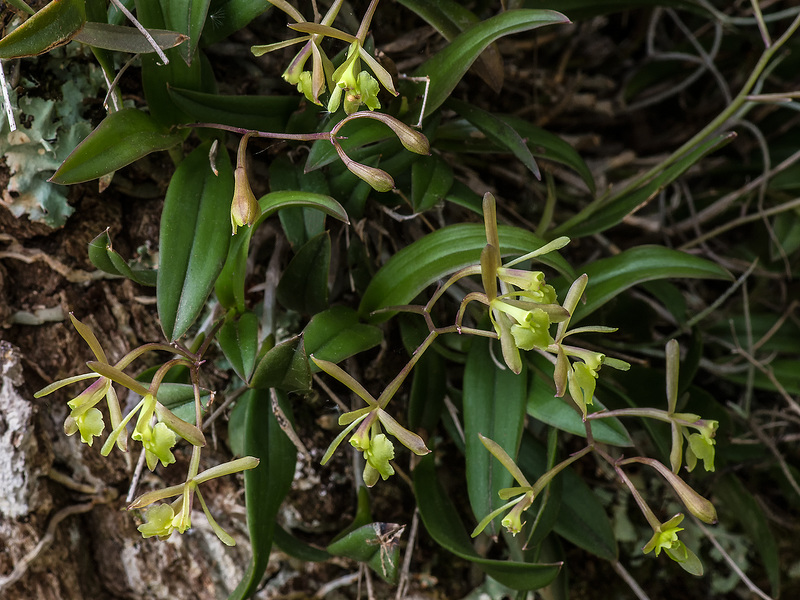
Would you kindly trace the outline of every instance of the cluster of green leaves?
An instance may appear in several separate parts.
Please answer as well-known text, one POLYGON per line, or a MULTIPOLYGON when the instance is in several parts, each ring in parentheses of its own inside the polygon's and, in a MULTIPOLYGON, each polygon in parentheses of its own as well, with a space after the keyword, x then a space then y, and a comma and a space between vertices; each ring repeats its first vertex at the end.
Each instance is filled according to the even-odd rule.
MULTIPOLYGON (((566 377, 576 378, 560 344, 565 332, 560 326, 552 350, 547 343, 511 349, 487 270, 486 245, 499 257, 529 255, 564 235, 574 239, 607 233, 734 138, 724 128, 751 108, 778 51, 798 26, 797 20, 769 45, 740 91, 714 121, 649 170, 608 191, 597 191, 592 171, 568 142, 520 117, 485 110, 454 91, 470 68, 498 89, 502 86, 502 58, 495 43, 505 36, 569 22, 555 7, 574 20, 656 2, 522 2, 483 19, 455 0, 402 0, 398 3, 425 21, 449 42, 397 81, 377 62, 368 30, 378 1, 370 2, 358 31, 350 33, 333 28, 341 2, 332 2, 327 14, 309 22, 291 3, 244 0, 114 0, 58 0, 34 15, 0 41, 0 59, 39 55, 73 40, 89 47, 110 81, 115 81, 124 53, 139 54, 146 107, 126 106, 116 88, 109 90, 108 115, 59 166, 50 181, 67 185, 112 177, 114 172, 153 152, 168 151, 175 165, 161 215, 158 269, 136 269, 114 250, 107 231, 90 244, 89 257, 98 269, 156 288, 158 315, 164 336, 187 360, 163 383, 150 372, 138 376, 149 388, 97 361, 89 366, 101 379, 155 396, 163 406, 171 384, 186 392, 168 405, 172 414, 201 427, 200 375, 205 353, 218 348, 232 374, 226 395, 237 397, 229 422, 233 452, 261 460, 243 467, 253 558, 232 598, 246 598, 258 588, 273 543, 305 561, 345 556, 367 564, 388 582, 397 581, 400 525, 373 522, 366 490, 360 493, 356 521, 323 549, 305 544, 275 524, 279 508, 291 486, 296 457, 291 398, 302 398, 312 388, 312 373, 322 370, 354 390, 369 406, 341 416, 350 440, 366 457, 364 479, 371 485, 394 472, 383 427, 419 456, 411 477, 414 495, 428 533, 442 548, 476 565, 500 584, 518 591, 554 585, 563 561, 560 538, 613 563, 619 560, 618 542, 602 501, 570 465, 576 457, 556 460, 582 437, 593 453, 606 459, 637 499, 654 534, 639 545, 659 553, 662 548, 691 573, 702 571, 695 555, 676 537, 681 518, 657 519, 620 468, 638 463, 656 467, 694 515, 711 522, 710 512, 677 478, 685 437, 688 462, 707 461, 714 431, 695 411, 732 425, 719 404, 691 384, 702 355, 700 319, 692 319, 674 279, 730 280, 730 272, 711 261, 665 245, 637 244, 603 259, 569 263, 556 251, 535 258, 559 276, 550 280, 572 327, 591 314, 630 304, 630 288, 644 289, 669 311, 678 330, 693 333, 679 383, 674 347, 667 382, 668 411, 651 391, 663 387, 665 369, 636 368, 623 377, 596 378, 599 363, 590 369, 591 385, 567 386, 566 377), (448 222, 402 247, 378 265, 369 258, 370 247, 352 231, 345 249, 333 233, 375 214, 374 205, 393 209, 402 202, 416 215, 483 213, 481 198, 458 177, 459 159, 472 153, 518 160, 533 184, 548 167, 548 209, 535 233, 521 226, 448 222), (285 72, 286 92, 261 97, 219 94, 207 48, 269 11, 269 19, 289 19, 301 37, 254 47, 256 55, 304 42, 285 72), (522 494, 516 506, 534 516, 525 529, 516 513, 513 529, 521 538, 503 537, 505 559, 489 558, 475 546, 436 470, 437 445, 463 456, 471 518, 497 536, 493 520, 513 489, 522 494), (388 319, 398 325, 411 361, 377 399, 335 364, 382 343, 388 319), (489 315, 462 307, 457 325, 435 329, 425 295, 456 272, 483 276, 489 315), (253 233, 274 214, 293 254, 259 303, 249 289, 253 233), (313 144, 303 165, 282 154, 269 163, 269 192, 255 199, 248 180, 247 141, 261 137, 313 144), (552 210, 559 193, 570 194, 550 177, 553 168, 568 169, 591 195, 579 208, 552 210), (640 435, 669 469, 651 459, 621 459, 640 435), (407 376, 411 381, 406 411, 385 408, 407 376), (618 417, 645 417, 644 433, 632 434, 618 417), (302 323, 285 335, 275 323, 290 312, 302 323), (235 162, 226 151, 232 135, 239 135, 235 162), (141 29, 131 27, 121 9, 132 10, 141 29), (670 423, 672 435, 657 424, 658 419, 670 423), (361 104, 380 113, 358 113, 361 104)), ((733 474, 718 481, 718 497, 731 505, 753 508, 756 503, 733 474)), ((774 548, 763 520, 745 525, 758 539, 775 590, 774 548)), ((797 227, 781 220, 776 243, 785 255, 797 250, 797 227)), ((655 337, 642 344, 616 347, 624 355, 663 346, 667 339, 655 337)), ((205 477, 195 467, 178 493, 188 499, 205 477)), ((151 514, 145 527, 163 538, 162 515, 151 514)), ((499 296, 516 309, 526 302, 523 293, 499 296)), ((753 385, 775 388, 775 379, 765 375, 753 385)), ((467 298, 469 287, 456 284, 448 291, 467 298)), ((173 489, 146 494, 137 508, 173 489)), ((581 326, 577 332, 589 336, 605 329, 581 326)), ((767 315, 755 325, 770 331, 767 315)))

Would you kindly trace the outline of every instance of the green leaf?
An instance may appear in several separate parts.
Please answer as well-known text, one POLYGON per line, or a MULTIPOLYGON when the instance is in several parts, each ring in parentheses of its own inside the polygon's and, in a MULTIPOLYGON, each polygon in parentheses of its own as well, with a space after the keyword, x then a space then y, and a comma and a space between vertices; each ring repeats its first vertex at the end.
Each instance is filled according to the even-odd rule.
POLYGON ((446 107, 454 110, 472 124, 491 141, 511 153, 520 160, 537 179, 541 179, 541 174, 534 158, 529 148, 514 128, 498 117, 465 102, 451 98, 446 101, 446 107))
POLYGON ((298 539, 282 528, 279 524, 275 524, 273 542, 288 555, 294 558, 307 562, 322 562, 330 559, 331 555, 326 551, 310 545, 298 539))
POLYGON ((282 275, 276 290, 278 300, 285 308, 305 314, 315 314, 328 308, 328 283, 331 255, 331 245, 329 233, 325 231, 311 239, 299 249, 287 266, 282 275))
POLYGON ((240 313, 245 312, 245 283, 247 272, 247 259, 250 242, 255 226, 239 228, 236 234, 231 239, 229 248, 225 263, 215 283, 215 293, 222 306, 226 309, 234 309, 240 313))
POLYGON ((243 28, 255 18, 271 8, 271 4, 266 0, 217 0, 212 2, 208 15, 209 21, 203 31, 202 41, 205 46, 220 41, 235 32, 243 28))
MULTIPOLYGON (((519 118, 506 115, 494 115, 517 132, 535 157, 552 161, 566 166, 578 173, 590 191, 595 193, 595 183, 591 171, 578 153, 565 141, 556 135, 519 118)), ((436 148, 445 152, 468 153, 496 153, 503 150, 497 144, 493 143, 472 124, 464 119, 456 119, 446 123, 437 129, 435 134, 436 148)), ((480 201, 476 204, 480 208, 480 201)))
POLYGON ((780 591, 780 576, 781 562, 776 540, 770 528, 765 514, 761 506, 754 496, 747 490, 739 478, 731 473, 727 473, 716 480, 714 484, 714 493, 718 499, 717 505, 730 518, 738 521, 746 533, 749 541, 758 553, 765 568, 770 584, 773 597, 777 597, 780 591))
POLYGON ((38 55, 69 42, 86 22, 85 0, 58 0, 49 3, 13 31, 0 40, 0 58, 5 60, 38 55))
POLYGON ((572 326, 628 288, 643 282, 661 279, 684 278, 715 279, 731 280, 732 276, 727 270, 705 259, 683 252, 659 246, 642 245, 629 249, 615 256, 599 260, 585 266, 584 271, 588 276, 588 284, 586 290, 587 303, 578 305, 571 321, 572 326))
MULTIPOLYGON (((402 4, 416 13, 437 30, 447 41, 451 41, 466 29, 480 21, 474 13, 454 0, 438 0, 434 2, 427 0, 397 0, 402 4)), ((492 89, 498 90, 503 87, 504 77, 502 57, 496 44, 490 44, 479 56, 472 68, 492 89)))
POLYGON ((91 241, 88 246, 88 256, 93 265, 100 270, 113 275, 124 276, 141 285, 156 286, 157 271, 149 269, 132 269, 124 259, 113 249, 108 228, 106 230, 91 241))
POLYGON ((411 196, 413 211, 418 212, 423 212, 430 209, 443 200, 452 186, 454 179, 452 168, 438 155, 423 156, 413 162, 412 167, 412 192, 411 196))
MULTIPOLYGON (((383 338, 381 330, 375 326, 359 323, 358 314, 353 309, 343 306, 335 306, 325 311, 315 314, 303 331, 303 337, 307 354, 312 354, 317 358, 337 363, 358 353, 378 345, 383 338)), ((311 367, 314 372, 319 370, 313 363, 311 367)))
POLYGON ((688 169, 708 154, 719 149, 734 139, 736 134, 726 133, 706 141, 698 146, 682 158, 662 171, 642 186, 634 190, 624 190, 616 195, 594 203, 561 225, 550 231, 553 236, 566 235, 572 237, 581 237, 600 232, 620 223, 626 217, 653 198, 688 169))
MULTIPOLYGON (((527 401, 527 414, 536 419, 560 430, 586 438, 586 433, 582 416, 567 404, 572 400, 556 397, 551 381, 545 381, 540 377, 534 376, 529 389, 527 401)), ((594 439, 602 443, 623 447, 631 446, 632 442, 627 431, 622 423, 616 417, 591 421, 591 429, 594 439)), ((596 412, 606 408, 596 397, 588 412, 596 412)), ((545 367, 544 362, 549 366, 549 373, 553 372, 553 365, 546 360, 536 361, 539 366, 545 367)))
MULTIPOLYGON (((556 476, 562 479, 561 503, 558 518, 554 527, 555 532, 572 543, 608 561, 617 561, 618 550, 611 523, 599 499, 572 467, 568 467, 556 476)), ((547 468, 547 457, 545 448, 528 433, 523 433, 517 463, 531 483, 544 474, 547 468)))
POLYGON ((573 147, 557 135, 534 125, 523 119, 509 115, 498 115, 498 117, 516 131, 519 135, 523 137, 534 156, 554 161, 569 167, 579 174, 593 195, 596 189, 593 174, 583 159, 573 147))
MULTIPOLYGON (((558 8, 573 19, 586 19, 601 15, 619 12, 627 12, 639 8, 671 7, 706 15, 708 14, 699 4, 689 0, 558 0, 558 8)), ((553 0, 524 0, 523 6, 527 8, 546 8, 554 5, 553 0)))
POLYGON ((35 11, 22 0, 8 0, 8 4, 30 15, 34 15, 35 11))
POLYGON ((547 564, 525 563, 510 561, 487 559, 478 555, 458 515, 458 511, 442 488, 435 469, 435 460, 432 454, 420 460, 413 472, 414 489, 423 523, 434 541, 448 551, 464 559, 475 563, 488 575, 509 587, 518 590, 532 590, 541 588, 549 584, 559 573, 562 563, 547 564))
POLYGON ((413 76, 420 77, 430 76, 430 81, 425 116, 429 115, 443 104, 462 77, 486 47, 501 37, 534 29, 545 25, 570 22, 568 18, 558 12, 547 10, 508 10, 478 23, 467 29, 452 41, 449 45, 422 64, 414 71, 413 76))
POLYGON ((397 582, 400 551, 400 534, 404 530, 400 525, 391 523, 372 523, 360 527, 332 543, 327 547, 327 551, 334 556, 343 556, 367 564, 386 582, 393 584, 397 582))
MULTIPOLYGON (((83 28, 74 36, 74 40, 93 47, 114 51, 145 54, 155 52, 155 50, 151 44, 137 28, 96 22, 87 22, 83 28)), ((147 30, 161 49, 168 49, 176 46, 186 40, 185 36, 173 31, 156 29, 147 30)))
MULTIPOLYGON (((362 298, 359 311, 362 316, 378 323, 389 319, 392 313, 382 313, 370 317, 370 313, 381 308, 408 304, 428 286, 465 267, 480 263, 480 254, 486 243, 484 226, 477 224, 458 224, 442 228, 414 242, 393 255, 374 276, 362 298)), ((501 252, 504 256, 515 254, 522 255, 545 245, 546 241, 524 229, 500 225, 499 230, 501 252)), ((536 259, 571 277, 572 268, 558 253, 551 253, 536 259)))
POLYGON ((134 108, 124 108, 107 116, 89 136, 84 139, 66 159, 51 178, 50 182, 65 185, 79 183, 92 180, 113 172, 153 152, 170 148, 181 142, 182 135, 168 132, 155 123, 150 116, 134 108))
POLYGON ((349 225, 348 216, 342 205, 328 195, 303 191, 277 191, 268 194, 259 199, 262 215, 258 222, 259 223, 265 218, 284 208, 291 207, 303 207, 316 209, 349 225))
POLYGON ((221 146, 216 158, 217 176, 212 170, 208 159, 211 142, 205 142, 180 163, 169 184, 162 213, 159 244, 159 263, 157 287, 157 305, 162 328, 168 340, 174 341, 184 334, 200 314, 222 268, 227 254, 231 236, 229 226, 230 205, 234 189, 233 172, 226 150, 221 146))
MULTIPOLYGON (((463 411, 466 452, 466 476, 469 497, 473 512, 479 520, 504 504, 498 496, 499 490, 514 485, 512 475, 486 448, 481 442, 478 433, 496 442, 513 459, 516 455, 525 418, 527 375, 526 368, 518 376, 509 369, 501 369, 490 356, 492 340, 484 337, 475 337, 468 353, 463 380, 463 411)), ((499 353, 499 343, 493 350, 499 353)), ((497 531, 487 531, 493 535, 497 531)))
MULTIPOLYGON (((248 390, 237 403, 234 413, 239 412, 244 414, 234 420, 241 425, 230 430, 230 437, 244 439, 243 450, 245 455, 254 456, 260 460, 258 467, 244 472, 248 527, 252 552, 252 556, 245 575, 228 600, 244 600, 256 592, 268 563, 275 529, 275 522, 279 508, 290 489, 294 475, 296 459, 296 448, 280 428, 271 408, 270 393, 266 391, 248 390)), ((278 392, 279 403, 285 414, 291 415, 291 406, 283 393, 278 392)))
POLYGON ((169 86, 168 92, 175 105, 198 122, 215 123, 269 132, 285 132, 287 122, 292 113, 299 107, 300 96, 254 96, 240 95, 236 96, 208 93, 169 86))
MULTIPOLYGON (((163 382, 159 385, 158 392, 158 401, 172 412, 179 418, 191 424, 196 424, 196 414, 194 394, 194 388, 192 384, 173 383, 163 382)), ((200 401, 204 413, 211 396, 210 389, 200 388, 200 401)))
POLYGON ((258 347, 258 317, 251 311, 246 311, 237 318, 230 318, 226 320, 219 332, 217 337, 220 347, 236 373, 245 382, 249 381, 254 369, 258 347))
POLYGON ((165 23, 168 29, 174 30, 188 37, 188 42, 178 49, 181 56, 187 64, 191 64, 195 54, 205 22, 211 0, 170 0, 161 3, 164 13, 165 23))
MULTIPOLYGON (((216 85, 210 63, 202 51, 197 51, 198 59, 187 65, 177 53, 180 47, 164 51, 170 61, 168 65, 162 65, 155 54, 142 55, 142 81, 148 106, 154 120, 164 127, 171 127, 178 124, 193 122, 193 118, 173 102, 170 92, 170 88, 179 88, 211 93, 215 91, 216 85)), ((183 134, 188 135, 190 129, 183 129, 183 134)))
POLYGON ((408 419, 410 429, 414 431, 424 430, 433 431, 439 420, 444 404, 444 399, 447 392, 446 367, 444 358, 435 351, 428 351, 419 359, 412 372, 412 384, 409 398, 408 419))
POLYGON ((293 392, 311 390, 311 378, 307 356, 302 337, 298 335, 278 344, 269 350, 259 359, 250 383, 251 387, 261 389, 274 388, 293 392))

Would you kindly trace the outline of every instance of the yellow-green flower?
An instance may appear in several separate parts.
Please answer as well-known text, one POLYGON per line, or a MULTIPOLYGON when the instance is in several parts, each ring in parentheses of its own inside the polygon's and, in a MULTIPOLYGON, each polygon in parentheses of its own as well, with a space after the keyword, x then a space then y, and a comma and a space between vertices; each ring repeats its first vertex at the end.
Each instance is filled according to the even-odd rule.
MULTIPOLYGON (((40 398, 70 384, 89 379, 97 379, 77 396, 67 403, 71 410, 64 424, 64 430, 67 436, 80 432, 82 442, 92 446, 93 438, 100 436, 105 428, 102 413, 95 406, 105 397, 113 427, 117 427, 121 419, 121 412, 117 396, 110 379, 93 372, 71 377, 54 382, 34 394, 34 398, 40 398)), ((79 321, 70 313, 70 318, 74 327, 86 342, 99 362, 108 365, 108 360, 105 353, 96 337, 90 328, 79 321)), ((126 449, 126 440, 120 440, 119 446, 122 451, 126 449)))
POLYGON ((152 394, 148 394, 144 397, 143 402, 132 437, 135 441, 140 441, 145 450, 147 466, 152 472, 160 459, 163 466, 174 463, 175 458, 170 449, 177 443, 177 435, 166 424, 160 422, 153 426, 152 422, 156 406, 156 399, 152 394))
MULTIPOLYGON (((201 473, 189 477, 185 483, 146 493, 139 497, 129 506, 127 510, 147 508, 144 512, 145 523, 137 527, 144 538, 155 537, 166 540, 175 530, 182 534, 191 527, 192 499, 196 495, 212 529, 222 542, 230 546, 236 545, 234 539, 221 528, 210 513, 198 486, 203 483, 212 479, 254 468, 259 464, 259 460, 248 456, 213 467, 201 473), (180 496, 170 504, 152 504, 161 500, 176 496, 180 496)), ((200 458, 196 447, 192 456, 192 464, 196 466, 200 458)))
POLYGON ((680 564, 683 569, 692 574, 699 576, 703 573, 702 564, 696 555, 690 550, 678 538, 678 533, 684 529, 677 526, 683 521, 684 515, 679 513, 666 522, 659 525, 654 531, 654 535, 643 548, 644 553, 654 552, 657 557, 663 549, 671 559, 680 564))
POLYGON ((321 461, 322 466, 326 464, 346 436, 353 432, 349 442, 352 446, 363 453, 366 463, 362 478, 368 487, 372 487, 381 478, 385 480, 393 474, 394 470, 390 463, 394 456, 394 445, 382 431, 381 427, 416 454, 421 456, 430 453, 421 437, 403 427, 383 409, 399 387, 407 372, 402 372, 388 388, 376 399, 357 381, 334 363, 316 358, 312 354, 311 359, 319 368, 345 385, 365 401, 368 406, 340 415, 339 424, 347 426, 334 440, 327 449, 321 461))

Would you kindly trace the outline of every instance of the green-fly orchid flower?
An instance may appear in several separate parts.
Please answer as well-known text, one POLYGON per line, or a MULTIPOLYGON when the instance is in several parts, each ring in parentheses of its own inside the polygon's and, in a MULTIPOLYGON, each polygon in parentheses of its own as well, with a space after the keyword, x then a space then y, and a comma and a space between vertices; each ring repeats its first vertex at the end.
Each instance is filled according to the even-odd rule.
POLYGON ((199 452, 196 446, 192 455, 189 477, 185 483, 146 493, 139 497, 129 506, 128 510, 150 507, 143 512, 146 522, 138 527, 144 538, 157 536, 161 539, 167 539, 175 530, 183 534, 191 525, 191 513, 193 497, 196 495, 212 529, 222 542, 230 546, 235 545, 235 540, 219 526, 209 511, 206 503, 197 486, 212 479, 254 468, 260 463, 257 458, 248 456, 219 465, 197 474, 197 467, 199 463, 199 452), (152 504, 161 500, 176 496, 180 496, 170 504, 152 504))
POLYGON ((701 562, 694 553, 685 546, 678 538, 678 533, 684 529, 678 526, 683 521, 684 515, 679 513, 666 522, 659 525, 654 530, 654 534, 643 548, 644 554, 654 551, 657 557, 663 549, 671 559, 680 564, 686 571, 695 575, 702 575, 703 569, 701 562))
POLYGON ((368 406, 340 415, 339 424, 348 426, 330 444, 321 461, 322 465, 326 464, 346 436, 353 432, 349 442, 353 447, 363 453, 366 463, 363 476, 366 486, 371 487, 381 478, 385 480, 395 472, 390 462, 394 457, 394 447, 391 441, 382 433, 381 426, 401 443, 417 455, 422 456, 430 452, 421 437, 403 427, 393 418, 384 409, 424 350, 419 348, 409 363, 376 400, 365 388, 336 364, 310 356, 311 360, 322 370, 342 383, 364 400, 368 406))
MULTIPOLYGON (((71 410, 64 424, 65 433, 70 436, 80 432, 82 442, 92 446, 93 438, 102 434, 104 427, 102 413, 95 407, 105 396, 112 427, 116 427, 121 422, 121 411, 117 396, 110 379, 94 372, 56 381, 34 394, 34 398, 40 398, 72 383, 94 378, 98 379, 81 393, 67 403, 71 410)), ((97 338, 90 328, 77 319, 70 313, 70 318, 75 329, 86 342, 99 362, 108 365, 108 359, 97 338)), ((122 451, 127 449, 126 440, 122 439, 117 443, 122 451)))

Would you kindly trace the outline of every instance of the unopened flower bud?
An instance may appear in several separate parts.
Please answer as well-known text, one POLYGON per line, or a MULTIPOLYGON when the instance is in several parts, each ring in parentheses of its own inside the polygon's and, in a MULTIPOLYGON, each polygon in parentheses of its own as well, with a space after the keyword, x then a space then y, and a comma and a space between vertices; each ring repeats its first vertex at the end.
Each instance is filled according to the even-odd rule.
POLYGON ((375 190, 379 192, 387 192, 393 190, 395 186, 393 178, 386 172, 378 168, 372 167, 353 161, 346 165, 349 171, 361 179, 365 181, 375 190))
POLYGON ((253 225, 260 215, 261 211, 259 204, 250 187, 246 172, 244 167, 237 167, 234 173, 235 183, 233 200, 231 206, 231 222, 233 235, 235 234, 238 227, 253 225))
POLYGON ((660 462, 656 460, 647 458, 637 457, 634 461, 640 463, 647 464, 655 468, 667 481, 678 495, 689 512, 702 521, 706 523, 713 524, 717 522, 717 516, 715 508, 711 502, 699 494, 681 478, 660 462))

